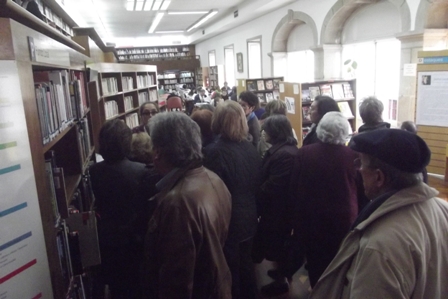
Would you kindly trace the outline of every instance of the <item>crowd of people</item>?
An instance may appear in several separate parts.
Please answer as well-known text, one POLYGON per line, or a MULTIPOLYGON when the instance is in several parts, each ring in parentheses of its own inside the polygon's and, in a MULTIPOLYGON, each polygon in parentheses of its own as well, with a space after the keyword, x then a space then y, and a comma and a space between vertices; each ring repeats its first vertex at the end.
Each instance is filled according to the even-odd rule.
POLYGON ((341 113, 335 100, 327 96, 318 96, 311 105, 312 129, 303 141, 299 140, 286 115, 286 105, 281 99, 268 102, 260 118, 255 113, 261 104, 253 92, 241 92, 235 102, 236 91, 225 86, 220 93, 214 92, 212 105, 205 100, 205 91, 199 89, 192 101, 198 101, 204 105, 186 106, 183 112, 162 112, 152 103, 145 103, 140 108, 141 125, 131 130, 121 119, 109 120, 102 127, 99 138, 100 153, 105 160, 92 166, 90 171, 95 198, 102 265, 96 282, 99 296, 105 284, 109 285, 113 299, 154 298, 258 298, 259 292, 256 282, 254 264, 268 259, 278 266, 266 272, 274 281, 261 287, 261 294, 268 297, 288 292, 294 273, 305 264, 312 287, 311 298, 448 298, 448 204, 436 197, 439 192, 425 184, 427 177, 425 168, 429 162, 431 153, 427 145, 417 134, 412 122, 404 122, 402 129, 393 129, 381 119, 383 108, 381 102, 374 97, 367 98, 360 104, 360 114, 364 123, 350 140, 348 120, 341 113))

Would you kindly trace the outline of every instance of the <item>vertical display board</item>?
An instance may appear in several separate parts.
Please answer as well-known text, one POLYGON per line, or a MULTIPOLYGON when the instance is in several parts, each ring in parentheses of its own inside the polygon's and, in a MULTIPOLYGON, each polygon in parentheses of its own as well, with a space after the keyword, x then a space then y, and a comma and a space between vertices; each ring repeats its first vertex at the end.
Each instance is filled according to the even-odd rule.
POLYGON ((299 83, 280 82, 279 85, 280 100, 284 101, 287 107, 287 116, 297 136, 298 142, 298 146, 302 147, 302 110, 301 91, 301 87, 299 83))
POLYGON ((21 92, 17 65, 15 61, 0 61, 0 298, 5 299, 30 298, 53 298, 49 269, 34 174, 27 128, 21 92))
POLYGON ((423 51, 418 53, 417 78, 416 120, 418 131, 418 135, 424 139, 428 145, 431 151, 431 160, 427 168, 428 172, 443 175, 445 175, 445 181, 448 181, 447 170, 448 172, 447 161, 448 129, 448 50, 442 51, 423 51))

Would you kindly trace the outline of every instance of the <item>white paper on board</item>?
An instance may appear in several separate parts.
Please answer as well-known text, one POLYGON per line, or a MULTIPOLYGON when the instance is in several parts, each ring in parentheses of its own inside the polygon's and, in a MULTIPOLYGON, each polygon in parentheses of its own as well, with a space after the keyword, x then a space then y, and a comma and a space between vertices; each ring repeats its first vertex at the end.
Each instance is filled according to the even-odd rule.
POLYGON ((418 82, 417 103, 416 112, 416 123, 420 125, 448 127, 448 81, 448 72, 437 71, 435 72, 418 72, 418 82))
POLYGON ((242 80, 242 86, 245 87, 245 80, 242 80))
POLYGON ((285 97, 285 102, 287 109, 287 113, 294 114, 295 114, 295 102, 294 98, 290 97, 285 97))
POLYGON ((293 93, 297 95, 298 93, 299 95, 299 85, 298 84, 294 84, 293 87, 293 93))
POLYGON ((403 76, 406 76, 415 77, 417 73, 417 64, 410 63, 412 64, 404 64, 403 69, 403 76))
POLYGON ((279 84, 279 89, 280 93, 284 93, 285 90, 284 85, 285 84, 279 84))

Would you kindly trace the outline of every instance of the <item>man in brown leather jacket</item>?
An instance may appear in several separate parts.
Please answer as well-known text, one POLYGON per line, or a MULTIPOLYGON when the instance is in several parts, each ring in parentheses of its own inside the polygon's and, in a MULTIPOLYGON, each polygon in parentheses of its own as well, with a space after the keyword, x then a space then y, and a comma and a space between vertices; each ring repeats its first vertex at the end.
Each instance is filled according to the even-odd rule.
POLYGON ((152 200, 157 200, 157 207, 149 223, 145 244, 146 265, 144 286, 146 298, 214 298, 218 299, 231 298, 231 277, 222 248, 226 240, 231 212, 231 196, 222 180, 215 174, 202 166, 201 141, 200 129, 196 123, 183 113, 172 112, 155 115, 149 123, 153 149, 154 166, 164 177, 156 184, 160 192, 152 200))

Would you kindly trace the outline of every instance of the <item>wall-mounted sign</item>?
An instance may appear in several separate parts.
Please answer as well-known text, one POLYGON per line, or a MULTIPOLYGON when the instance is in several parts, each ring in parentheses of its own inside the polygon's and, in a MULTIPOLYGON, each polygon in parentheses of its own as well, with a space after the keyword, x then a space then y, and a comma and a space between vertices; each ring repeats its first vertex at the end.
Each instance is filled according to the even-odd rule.
POLYGON ((418 58, 418 64, 448 64, 448 56, 439 56, 435 57, 430 57, 418 58))
POLYGON ((68 52, 60 49, 55 49, 49 48, 48 43, 40 41, 39 39, 35 39, 32 37, 28 37, 28 41, 30 54, 30 60, 33 61, 45 63, 65 66, 70 67, 70 58, 68 52))

